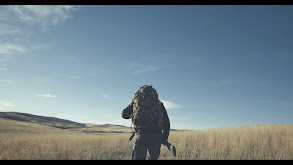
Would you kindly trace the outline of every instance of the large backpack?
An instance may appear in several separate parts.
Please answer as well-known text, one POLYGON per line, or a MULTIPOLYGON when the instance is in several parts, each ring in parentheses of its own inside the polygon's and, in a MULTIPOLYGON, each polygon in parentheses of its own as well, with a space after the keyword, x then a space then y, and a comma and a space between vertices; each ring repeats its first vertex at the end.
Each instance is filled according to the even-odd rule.
POLYGON ((155 89, 150 86, 145 85, 139 89, 135 94, 133 100, 134 104, 133 105, 133 114, 132 121, 135 127, 138 128, 162 128, 163 118, 163 114, 160 108, 161 104, 161 103, 158 98, 158 95, 155 89))

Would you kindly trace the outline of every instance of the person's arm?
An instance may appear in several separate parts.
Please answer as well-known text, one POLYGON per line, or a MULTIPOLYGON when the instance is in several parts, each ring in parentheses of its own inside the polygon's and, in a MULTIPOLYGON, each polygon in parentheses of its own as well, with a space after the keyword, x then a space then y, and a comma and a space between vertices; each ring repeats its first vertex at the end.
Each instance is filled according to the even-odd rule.
POLYGON ((168 140, 170 129, 170 123, 167 112, 162 102, 161 110, 163 114, 163 127, 162 138, 162 142, 164 142, 168 140))
POLYGON ((125 108, 122 112, 122 117, 125 119, 130 119, 132 117, 133 109, 133 101, 128 105, 129 106, 125 108))

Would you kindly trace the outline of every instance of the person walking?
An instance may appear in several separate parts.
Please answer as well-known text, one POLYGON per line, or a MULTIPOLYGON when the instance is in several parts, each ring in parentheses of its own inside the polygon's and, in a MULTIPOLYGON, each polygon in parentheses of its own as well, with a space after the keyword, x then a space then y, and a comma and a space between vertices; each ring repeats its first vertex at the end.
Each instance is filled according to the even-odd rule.
POLYGON ((159 157, 161 144, 167 144, 169 135, 170 128, 170 124, 168 115, 166 110, 162 102, 158 99, 158 95, 156 90, 150 85, 144 85, 136 92, 132 101, 122 112, 122 117, 125 119, 131 119, 134 126, 134 132, 130 139, 135 138, 134 145, 132 153, 132 160, 145 160, 146 158, 150 160, 157 160, 159 157))

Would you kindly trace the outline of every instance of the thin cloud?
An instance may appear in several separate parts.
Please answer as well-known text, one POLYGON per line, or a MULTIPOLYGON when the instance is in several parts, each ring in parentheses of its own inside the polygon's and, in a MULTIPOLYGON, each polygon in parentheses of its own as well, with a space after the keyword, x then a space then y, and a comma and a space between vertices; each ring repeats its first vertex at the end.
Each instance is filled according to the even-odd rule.
POLYGON ((11 107, 15 105, 14 102, 6 101, 0 101, 0 105, 6 107, 11 107))
POLYGON ((38 97, 51 98, 53 98, 58 97, 56 95, 48 94, 40 94, 36 96, 38 97))
MULTIPOLYGON (((78 10, 79 6, 65 5, 9 5, 0 8, 0 35, 2 39, 0 42, 0 61, 9 61, 19 54, 22 54, 30 52, 32 56, 33 52, 40 49, 49 48, 49 44, 40 43, 36 44, 30 41, 30 39, 36 29, 40 29, 42 31, 46 31, 51 27, 63 23, 67 20, 72 17, 72 13, 78 10)), ((6 70, 2 67, 1 71, 6 70)))
POLYGON ((174 110, 172 109, 178 109, 182 108, 182 106, 176 103, 169 101, 165 100, 161 100, 163 103, 165 108, 168 109, 174 110))
POLYGON ((17 15, 21 22, 28 24, 35 25, 41 25, 44 31, 50 26, 55 25, 65 22, 67 19, 71 18, 71 13, 72 11, 76 11, 78 9, 77 6, 67 5, 10 5, 6 7, 8 9, 17 15))
POLYGON ((8 71, 8 69, 4 67, 0 67, 0 71, 8 71))
POLYGON ((144 68, 135 70, 136 73, 150 72, 155 71, 160 69, 160 67, 155 67, 157 66, 148 65, 150 66, 145 66, 144 68))
POLYGON ((26 53, 29 49, 21 45, 12 43, 0 43, 0 61, 8 61, 14 58, 15 55, 26 53))
POLYGON ((0 43, 0 55, 6 55, 19 53, 23 53, 27 52, 28 49, 23 46, 11 43, 0 43))
POLYGON ((104 95, 103 97, 107 99, 112 99, 112 97, 108 95, 104 95))
POLYGON ((45 49, 49 49, 50 48, 50 44, 46 44, 42 43, 40 44, 31 46, 31 50, 36 50, 45 49))
POLYGON ((174 120, 182 120, 180 121, 185 120, 190 120, 193 118, 191 117, 183 117, 173 116, 169 116, 169 119, 174 120))
POLYGON ((21 30, 19 28, 12 25, 1 23, 0 24, 0 36, 10 36, 19 35, 21 34, 21 30))
POLYGON ((7 84, 11 84, 16 83, 14 81, 7 79, 0 79, 0 82, 7 83, 7 84))

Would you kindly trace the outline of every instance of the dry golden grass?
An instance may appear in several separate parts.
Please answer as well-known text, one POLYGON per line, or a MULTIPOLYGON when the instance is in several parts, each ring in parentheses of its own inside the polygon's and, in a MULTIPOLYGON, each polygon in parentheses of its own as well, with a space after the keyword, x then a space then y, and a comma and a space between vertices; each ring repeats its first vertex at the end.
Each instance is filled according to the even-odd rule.
MULTIPOLYGON (((170 142, 176 146, 178 155, 175 159, 195 159, 208 160, 214 159, 221 160, 261 160, 271 159, 275 160, 286 159, 293 159, 293 125, 273 125, 269 126, 263 125, 262 126, 258 126, 231 128, 214 129, 191 131, 173 132, 170 137, 170 142)), ((160 159, 174 159, 169 153, 162 152, 160 159)))
MULTIPOLYGON (((95 159, 104 159, 108 160, 115 159, 131 159, 131 154, 133 143, 128 140, 130 133, 86 133, 75 130, 64 130, 48 127, 40 127, 36 125, 30 125, 20 122, 12 122, 8 120, 0 119, 0 160, 7 159, 36 159, 65 160, 84 159, 88 160, 95 159)), ((177 157, 173 157, 171 153, 166 147, 162 146, 161 151, 160 159, 177 159, 181 160, 194 159, 231 159, 235 160, 248 159, 272 159, 276 160, 281 159, 293 159, 293 125, 269 125, 258 126, 231 128, 213 129, 189 131, 171 131, 169 140, 177 149, 177 157)))
POLYGON ((15 136, 11 137, 10 135, 1 135, 0 148, 0 159, 13 159, 11 160, 19 159, 24 160, 28 159, 33 160, 37 159, 62 160, 73 160, 78 159, 82 160, 103 159, 109 160, 110 159, 130 159, 129 153, 131 153, 131 144, 127 141, 128 135, 126 134, 122 135, 118 134, 86 135, 62 134, 64 135, 47 135, 43 134, 41 135, 27 135, 15 136))

